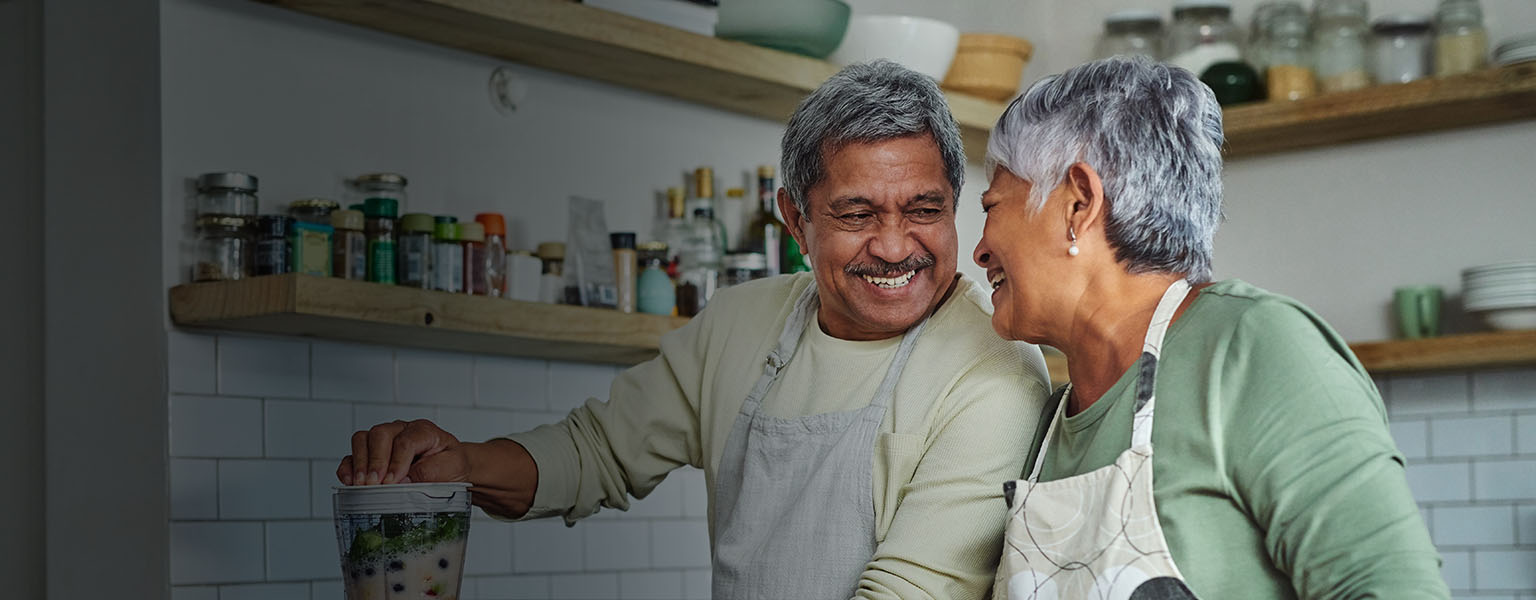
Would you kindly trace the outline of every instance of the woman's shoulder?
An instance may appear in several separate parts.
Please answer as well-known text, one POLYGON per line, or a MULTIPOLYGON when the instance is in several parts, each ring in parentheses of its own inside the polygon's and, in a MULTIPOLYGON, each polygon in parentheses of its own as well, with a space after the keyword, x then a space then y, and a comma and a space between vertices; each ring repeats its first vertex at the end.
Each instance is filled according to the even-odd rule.
POLYGON ((1195 327, 1202 330, 1197 337, 1219 363, 1234 359, 1248 370, 1264 370, 1309 365, 1314 371, 1326 365, 1346 371, 1361 371, 1346 341, 1318 314, 1296 299, 1264 289, 1241 280, 1232 279, 1217 282, 1203 289, 1196 304, 1205 304, 1195 316, 1200 323, 1195 327))

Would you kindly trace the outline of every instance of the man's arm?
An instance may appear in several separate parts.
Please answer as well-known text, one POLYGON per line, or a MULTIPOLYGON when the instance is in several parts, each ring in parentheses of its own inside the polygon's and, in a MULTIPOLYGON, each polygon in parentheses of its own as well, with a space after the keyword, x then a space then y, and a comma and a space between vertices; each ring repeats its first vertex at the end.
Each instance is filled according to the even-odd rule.
POLYGON ((990 591, 999 559, 1007 507, 1002 494, 1003 482, 1019 478, 1048 389, 1046 383, 1027 375, 1017 353, 1009 352, 986 358, 961 377, 944 401, 952 404, 929 437, 923 456, 910 482, 905 487, 888 533, 861 577, 855 598, 983 598, 990 591))

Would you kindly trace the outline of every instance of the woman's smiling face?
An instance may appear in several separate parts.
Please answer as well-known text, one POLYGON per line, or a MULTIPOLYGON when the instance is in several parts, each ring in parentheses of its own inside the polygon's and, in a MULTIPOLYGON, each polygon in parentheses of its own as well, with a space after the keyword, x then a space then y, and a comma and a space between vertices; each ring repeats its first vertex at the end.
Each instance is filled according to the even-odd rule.
POLYGON ((1066 199, 1053 192, 1040 211, 1030 210, 1029 201, 1032 185, 1000 166, 995 171, 988 189, 982 196, 982 207, 986 215, 982 237, 972 254, 976 263, 987 270, 987 280, 993 290, 992 297, 994 308, 992 323, 995 331, 1003 338, 1038 342, 1042 333, 1040 326, 1048 300, 1045 296, 1065 274, 1068 243, 1065 220, 1060 205, 1066 199))

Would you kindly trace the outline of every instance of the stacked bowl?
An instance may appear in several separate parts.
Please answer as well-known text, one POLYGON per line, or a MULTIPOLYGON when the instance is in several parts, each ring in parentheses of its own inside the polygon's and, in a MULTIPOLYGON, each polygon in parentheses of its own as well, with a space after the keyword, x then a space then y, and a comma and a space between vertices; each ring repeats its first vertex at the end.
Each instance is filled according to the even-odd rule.
POLYGON ((1462 307, 1469 312, 1480 313, 1482 317, 1492 328, 1500 330, 1513 330, 1536 329, 1536 261, 1515 261, 1466 268, 1462 271, 1463 287, 1462 307))

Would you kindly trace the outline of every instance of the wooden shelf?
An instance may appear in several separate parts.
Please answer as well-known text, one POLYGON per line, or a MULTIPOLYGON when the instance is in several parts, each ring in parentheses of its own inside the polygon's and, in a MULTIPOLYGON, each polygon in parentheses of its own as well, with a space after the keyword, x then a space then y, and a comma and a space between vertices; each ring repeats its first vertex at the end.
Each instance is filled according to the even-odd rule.
POLYGON ((179 326, 302 336, 420 348, 590 362, 633 364, 657 355, 660 335, 686 324, 687 319, 447 293, 331 278, 289 274, 226 282, 180 285, 169 290, 171 319, 179 326))
POLYGON ((1372 87, 1358 91, 1331 94, 1294 102, 1271 102, 1237 107, 1224 111, 1224 122, 1230 157, 1234 158, 1377 138, 1536 118, 1536 64, 1530 62, 1459 76, 1372 87))
POLYGON ((1377 374, 1440 370, 1469 369, 1536 364, 1536 330, 1466 334, 1414 340, 1395 340, 1352 344, 1351 348, 1368 371, 1377 374))
MULTIPOLYGON (((780 121, 786 121, 802 98, 839 69, 831 63, 762 47, 697 34, 580 4, 571 0, 257 0, 306 13, 428 42, 780 121)), ((961 127, 969 157, 978 161, 984 154, 988 132, 1006 105, 949 91, 950 107, 961 127)))

